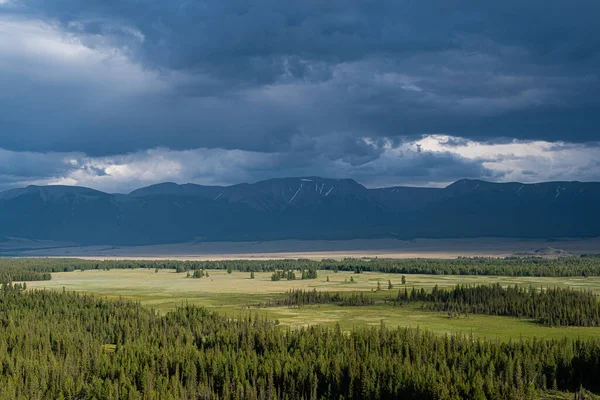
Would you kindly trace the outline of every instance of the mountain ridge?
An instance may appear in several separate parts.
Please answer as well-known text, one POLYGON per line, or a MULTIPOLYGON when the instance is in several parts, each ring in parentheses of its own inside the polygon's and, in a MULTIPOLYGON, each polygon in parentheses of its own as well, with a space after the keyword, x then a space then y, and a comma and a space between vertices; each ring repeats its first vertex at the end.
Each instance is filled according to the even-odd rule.
POLYGON ((341 239, 388 237, 411 238, 509 237, 538 238, 600 236, 600 182, 561 181, 526 184, 516 182, 498 183, 469 179, 461 179, 443 188, 430 188, 403 186, 367 188, 353 179, 311 177, 276 178, 252 183, 244 183, 227 186, 211 186, 165 182, 136 189, 127 194, 111 194, 89 188, 73 186, 31 186, 0 192, 0 236, 32 239, 69 241, 84 244, 110 244, 127 245, 172 243, 193 240, 207 241, 222 240, 341 239))

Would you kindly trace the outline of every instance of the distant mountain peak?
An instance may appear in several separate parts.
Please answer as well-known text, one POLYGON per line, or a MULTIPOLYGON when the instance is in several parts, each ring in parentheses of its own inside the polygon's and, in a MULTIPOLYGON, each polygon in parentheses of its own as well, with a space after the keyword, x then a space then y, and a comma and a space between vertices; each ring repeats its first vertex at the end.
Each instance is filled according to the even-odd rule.
POLYGON ((85 187, 78 186, 58 185, 48 185, 44 186, 34 185, 29 185, 24 188, 11 189, 0 193, 0 199, 4 199, 15 198, 26 195, 38 195, 45 199, 50 198, 61 198, 67 196, 88 196, 101 197, 112 196, 101 191, 85 187))

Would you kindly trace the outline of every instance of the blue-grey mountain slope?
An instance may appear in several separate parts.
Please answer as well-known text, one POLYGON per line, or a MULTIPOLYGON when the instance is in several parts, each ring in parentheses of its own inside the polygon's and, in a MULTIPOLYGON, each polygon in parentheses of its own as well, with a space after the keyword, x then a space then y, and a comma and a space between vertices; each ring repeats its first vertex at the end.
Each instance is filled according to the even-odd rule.
POLYGON ((0 236, 74 242, 82 244, 113 244, 118 245, 173 243, 194 240, 216 241, 221 240, 339 239, 387 237, 409 238, 504 237, 527 238, 581 237, 600 236, 600 183, 552 182, 533 184, 509 183, 493 183, 475 180, 460 180, 444 188, 397 187, 369 189, 350 179, 330 179, 315 177, 272 179, 255 183, 229 186, 206 186, 191 184, 164 183, 139 189, 125 195, 109 194, 87 188, 63 186, 30 187, 0 192, 0 236))

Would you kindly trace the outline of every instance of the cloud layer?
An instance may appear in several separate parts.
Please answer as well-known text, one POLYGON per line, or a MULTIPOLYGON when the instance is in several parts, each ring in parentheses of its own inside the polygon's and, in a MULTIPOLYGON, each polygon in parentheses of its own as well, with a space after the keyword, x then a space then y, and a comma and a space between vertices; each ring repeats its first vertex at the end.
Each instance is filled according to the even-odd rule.
POLYGON ((371 147, 377 155, 370 161, 358 164, 342 157, 331 157, 322 152, 281 152, 269 153, 238 150, 212 149, 175 150, 158 148, 122 155, 91 157, 81 153, 29 153, 0 150, 0 187, 7 188, 32 184, 62 184, 93 187, 104 191, 125 193, 140 187, 158 182, 169 181, 180 183, 191 182, 208 185, 222 185, 257 181, 267 177, 312 176, 318 175, 337 178, 352 177, 370 187, 402 185, 443 186, 461 178, 477 178, 495 181, 519 181, 528 183, 553 180, 600 181, 599 143, 588 145, 560 143, 515 141, 501 144, 491 144, 442 135, 430 135, 416 141, 395 145, 389 141, 378 145, 369 140, 355 146, 371 147))
POLYGON ((497 180, 599 179, 600 104, 599 93, 600 47, 599 34, 600 3, 594 0, 560 1, 451 2, 440 0, 424 2, 388 0, 345 2, 259 0, 251 3, 234 0, 137 1, 129 0, 0 0, 0 185, 8 186, 36 182, 58 182, 83 184, 113 191, 127 190, 139 184, 165 180, 232 183, 281 175, 319 175, 351 177, 370 185, 403 184, 440 185, 457 178, 474 177, 497 180))

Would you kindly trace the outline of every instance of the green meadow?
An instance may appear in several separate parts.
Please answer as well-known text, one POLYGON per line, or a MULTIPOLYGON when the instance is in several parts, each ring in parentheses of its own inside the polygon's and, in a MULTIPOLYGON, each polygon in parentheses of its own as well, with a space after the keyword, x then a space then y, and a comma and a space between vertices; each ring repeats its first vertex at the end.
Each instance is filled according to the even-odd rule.
MULTIPOLYGON (((177 273, 173 270, 133 269, 129 270, 94 270, 53 273, 51 281, 28 282, 28 287, 85 292, 108 298, 129 298, 162 313, 185 304, 193 304, 210 308, 232 317, 237 317, 251 313, 279 321, 280 325, 296 327, 317 324, 333 325, 338 324, 345 330, 366 326, 378 326, 383 321, 387 326, 417 327, 441 334, 464 334, 504 341, 535 337, 544 338, 590 338, 600 336, 600 328, 590 327, 577 327, 561 328, 541 326, 530 320, 499 316, 473 315, 449 318, 445 313, 422 310, 418 304, 399 306, 383 303, 384 299, 396 296, 398 289, 402 289, 401 275, 371 272, 356 274, 349 272, 318 271, 318 279, 286 281, 271 281, 271 272, 255 272, 255 279, 250 279, 250 273, 234 271, 229 275, 225 270, 209 270, 210 276, 198 279, 186 278, 186 273, 177 273), (379 281, 382 290, 372 294, 381 301, 372 306, 356 307, 344 307, 332 304, 307 306, 300 308, 281 307, 257 308, 257 304, 280 297, 290 289, 355 292, 376 290, 379 281), (393 289, 388 291, 388 281, 392 281, 393 289)), ((452 287, 458 284, 480 284, 499 283, 503 285, 523 285, 537 287, 571 287, 600 293, 600 277, 521 277, 454 275, 410 275, 406 274, 406 287, 410 290, 414 288, 452 287)))

